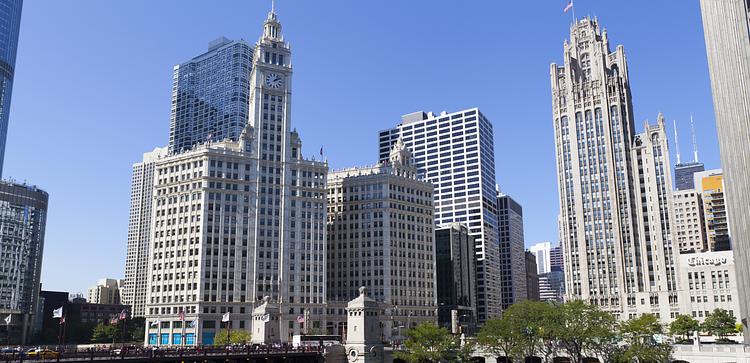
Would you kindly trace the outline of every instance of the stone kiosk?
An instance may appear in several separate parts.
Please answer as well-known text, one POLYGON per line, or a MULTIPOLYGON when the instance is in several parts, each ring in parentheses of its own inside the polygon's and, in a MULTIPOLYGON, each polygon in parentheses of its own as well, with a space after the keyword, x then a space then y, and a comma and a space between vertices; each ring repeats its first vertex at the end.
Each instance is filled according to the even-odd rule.
POLYGON ((360 287, 359 291, 361 295, 348 303, 347 312, 347 334, 346 349, 349 362, 353 362, 380 363, 384 362, 384 349, 380 337, 381 333, 380 328, 380 305, 374 300, 366 296, 366 287, 360 287))
POLYGON ((252 321, 251 342, 254 344, 272 344, 281 342, 280 335, 280 311, 279 307, 270 303, 270 297, 266 295, 263 299, 263 304, 257 307, 252 314, 252 321))

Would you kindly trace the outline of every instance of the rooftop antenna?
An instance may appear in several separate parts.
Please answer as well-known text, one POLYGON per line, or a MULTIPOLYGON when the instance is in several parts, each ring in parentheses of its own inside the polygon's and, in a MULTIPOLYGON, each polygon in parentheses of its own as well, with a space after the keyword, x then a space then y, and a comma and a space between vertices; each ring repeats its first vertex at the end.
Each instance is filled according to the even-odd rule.
POLYGON ((680 155, 680 149, 679 144, 678 131, 677 127, 676 120, 673 120, 674 128, 674 135, 675 141, 676 153, 677 165, 681 164, 680 155))
POLYGON ((692 112, 690 115, 690 119, 692 138, 693 148, 694 158, 694 162, 698 163, 698 151, 696 137, 694 126, 692 112))

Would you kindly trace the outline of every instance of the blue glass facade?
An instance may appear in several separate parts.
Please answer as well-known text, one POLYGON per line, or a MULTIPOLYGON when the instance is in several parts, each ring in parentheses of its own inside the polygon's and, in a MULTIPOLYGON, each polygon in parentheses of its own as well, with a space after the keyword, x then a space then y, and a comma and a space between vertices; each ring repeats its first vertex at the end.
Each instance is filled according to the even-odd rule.
POLYGON ((10 106, 18 40, 23 0, 4 0, 0 2, 0 176, 2 171, 9 118, 10 106))
POLYGON ((252 68, 253 46, 244 41, 231 41, 225 38, 219 38, 209 44, 208 51, 174 68, 170 128, 169 150, 174 153, 189 149, 196 145, 210 140, 217 141, 228 138, 236 141, 249 119, 250 72, 252 68))

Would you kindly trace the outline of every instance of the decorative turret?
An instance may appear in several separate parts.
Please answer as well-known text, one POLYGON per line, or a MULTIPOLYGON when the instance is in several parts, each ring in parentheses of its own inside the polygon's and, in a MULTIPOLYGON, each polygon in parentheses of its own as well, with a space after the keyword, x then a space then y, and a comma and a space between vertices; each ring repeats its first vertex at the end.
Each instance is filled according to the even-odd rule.
POLYGON ((406 148, 403 142, 402 138, 399 137, 392 150, 390 154, 390 162, 395 165, 411 166, 411 161, 412 155, 410 151, 406 148))

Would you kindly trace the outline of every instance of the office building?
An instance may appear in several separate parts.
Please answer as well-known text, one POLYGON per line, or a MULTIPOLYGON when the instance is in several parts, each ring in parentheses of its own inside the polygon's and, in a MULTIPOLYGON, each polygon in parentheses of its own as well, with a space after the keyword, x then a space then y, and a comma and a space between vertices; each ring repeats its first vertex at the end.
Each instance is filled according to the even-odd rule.
POLYGON ((538 274, 539 284, 539 299, 542 301, 558 302, 560 303, 564 301, 564 296, 565 292, 564 285, 564 276, 562 270, 555 270, 542 274, 538 274))
POLYGON ((123 283, 123 280, 105 278, 98 281, 96 285, 88 289, 88 297, 87 301, 92 304, 106 304, 119 305, 121 302, 120 289, 123 283))
POLYGON ((379 133, 379 157, 381 162, 387 161, 394 144, 401 138, 407 149, 413 151, 414 163, 418 170, 418 174, 435 187, 435 218, 437 227, 455 222, 467 225, 471 234, 475 237, 477 260, 477 318, 480 323, 489 318, 499 316, 501 312, 499 249, 498 242, 494 152, 492 123, 476 108, 451 113, 444 112, 438 115, 431 113, 417 112, 403 116, 399 125, 379 133))
MULTIPOLYGON (((343 169, 328 174, 328 224, 327 293, 328 301, 347 302, 359 296, 359 287, 366 287, 371 298, 392 307, 392 323, 406 327, 424 322, 436 322, 436 292, 433 189, 432 184, 416 179, 416 169, 411 163, 412 155, 401 142, 396 142, 387 162, 368 167, 343 169)), ((344 315, 337 318, 342 321, 347 321, 344 315)), ((385 328, 386 335, 392 330, 385 328)))
POLYGON ((553 247, 550 251, 550 271, 563 271, 564 267, 562 247, 560 245, 553 247))
POLYGON ((228 138, 236 141, 249 119, 249 99, 251 91, 250 77, 253 63, 253 46, 243 40, 231 41, 222 37, 209 43, 207 52, 174 67, 172 91, 172 104, 170 124, 169 150, 174 153, 189 149, 198 144, 208 141, 216 141, 228 138))
POLYGON ((153 151, 143 154, 142 162, 134 164, 132 168, 130 204, 127 243, 127 252, 123 285, 121 289, 121 302, 129 306, 133 317, 145 317, 145 308, 148 285, 148 263, 150 247, 154 177, 154 168, 156 161, 168 155, 168 149, 156 147, 153 151))
POLYGON ((718 308, 727 310, 730 314, 739 318, 738 288, 735 271, 735 266, 732 251, 720 251, 718 252, 700 252, 680 255, 679 273, 681 286, 680 295, 681 314, 689 315, 702 322, 712 312, 718 308))
POLYGON ((435 230, 437 289, 438 319, 438 325, 453 331, 454 325, 460 327, 461 332, 471 332, 475 330, 476 293, 474 239, 466 226, 458 223, 453 223, 435 230), (458 322, 454 323, 454 317, 458 322))
POLYGON ((750 156, 747 147, 750 142, 750 90, 747 86, 747 76, 750 72, 750 41, 748 12, 750 6, 746 0, 700 0, 707 55, 709 67, 722 166, 725 172, 728 224, 733 236, 732 246, 736 262, 743 325, 745 343, 750 344, 750 332, 748 328, 750 312, 750 222, 750 212, 747 207, 750 203, 750 156))
POLYGON ((682 191, 683 190, 690 190, 694 188, 693 181, 693 175, 698 172, 704 171, 705 169, 703 163, 695 162, 688 162, 686 163, 679 163, 675 164, 675 168, 674 172, 676 181, 675 180, 675 184, 676 190, 682 191))
POLYGON ((623 45, 611 51, 607 32, 601 29, 596 19, 585 18, 577 21, 571 26, 569 41, 564 42, 564 66, 552 64, 550 70, 560 206, 560 235, 564 254, 566 299, 581 299, 597 305, 624 320, 648 311, 666 319, 674 316, 678 308, 675 275, 675 256, 672 250, 671 171, 663 118, 660 114, 655 126, 646 125, 642 134, 636 135, 632 107, 627 63, 623 45))
POLYGON ((250 120, 236 142, 230 138, 215 142, 206 142, 188 150, 159 159, 154 166, 153 211, 148 269, 148 292, 146 306, 146 345, 161 342, 180 344, 183 340, 206 345, 212 344, 224 313, 229 313, 233 329, 249 329, 252 309, 266 297, 282 308, 280 331, 282 341, 291 341, 292 335, 303 332, 303 323, 296 319, 307 310, 314 320, 323 315, 326 293, 325 269, 326 247, 326 187, 327 163, 304 158, 300 136, 291 126, 291 51, 289 43, 284 41, 276 14, 270 11, 264 25, 263 34, 256 45, 250 77, 250 120), (181 314, 188 321, 199 320, 199 324, 186 330, 182 329, 181 314))
POLYGON ((535 254, 534 254, 529 251, 525 251, 524 257, 525 261, 524 268, 525 266, 525 274, 526 296, 527 299, 536 301, 540 300, 540 296, 539 279, 537 263, 535 254))
POLYGON ((708 246, 705 233, 704 212, 702 193, 692 189, 682 189, 673 192, 674 215, 675 220, 674 227, 674 239, 678 246, 680 253, 704 252, 708 250, 708 246))
POLYGON ((9 344, 26 344, 35 325, 36 314, 39 309, 40 280, 48 202, 48 194, 37 187, 4 181, 0 185, 0 222, 2 226, 0 230, 0 288, 0 316, 4 319, 10 315, 12 320, 4 329, 0 329, 0 340, 9 344))
MULTIPOLYGON (((673 242, 674 217, 671 172, 668 144, 663 114, 659 113, 656 125, 650 125, 645 121, 643 132, 635 136, 631 150, 632 163, 637 166, 637 176, 634 180, 635 201, 636 211, 638 234, 636 240, 643 244, 633 249, 635 256, 646 256, 645 261, 641 259, 642 266, 638 277, 648 284, 642 288, 643 293, 628 297, 630 301, 627 309, 629 317, 637 316, 648 310, 664 320, 674 318, 678 313, 678 303, 676 273, 678 255, 679 251, 673 242), (645 307, 645 296, 649 296, 649 308, 645 307), (640 305, 638 299, 642 300, 640 305)), ((630 275, 626 273, 626 281, 630 275)), ((640 261, 635 261, 637 267, 640 261)))
MULTIPOLYGON (((124 312, 126 317, 131 318, 128 305, 104 303, 94 303, 84 300, 75 300, 68 303, 65 313, 66 324, 71 325, 75 323, 88 324, 94 325, 100 323, 109 323, 114 318, 120 319, 120 314, 124 312)), ((53 319, 56 321, 59 319, 53 319)))
POLYGON ((514 303, 528 299, 527 294, 528 290, 526 274, 526 267, 525 246, 523 230, 523 213, 521 205, 508 195, 501 194, 497 195, 498 237, 500 244, 500 264, 501 302, 503 310, 507 308, 514 303))
POLYGON ((549 272, 551 269, 551 252, 552 248, 550 242, 542 242, 533 245, 527 249, 535 255, 536 260, 538 268, 538 274, 543 274, 549 272))
POLYGON ((18 43, 23 0, 7 0, 0 3, 0 176, 2 173, 3 165, 9 119, 9 114, 11 107, 11 98, 14 79, 16 58, 18 43))
POLYGON ((675 188, 676 191, 680 191, 694 189, 694 174, 700 172, 704 171, 704 164, 698 161, 698 153, 697 144, 693 121, 692 115, 691 113, 690 121, 693 151, 693 161, 682 162, 681 158, 678 131, 676 119, 674 122, 674 135, 676 162, 674 170, 675 188))

